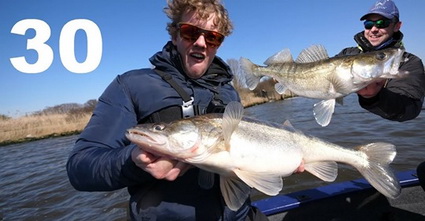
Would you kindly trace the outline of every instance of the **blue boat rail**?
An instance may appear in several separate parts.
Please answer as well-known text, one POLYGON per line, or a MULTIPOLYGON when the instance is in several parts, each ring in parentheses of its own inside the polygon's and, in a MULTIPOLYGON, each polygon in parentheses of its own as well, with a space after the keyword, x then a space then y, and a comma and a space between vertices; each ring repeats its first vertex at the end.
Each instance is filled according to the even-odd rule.
MULTIPOLYGON (((253 202, 252 204, 261 210, 265 214, 269 216, 274 214, 283 213, 301 206, 304 204, 335 197, 347 194, 357 194, 355 193, 368 190, 372 190, 373 188, 364 178, 343 182, 330 184, 325 186, 304 190, 282 195, 271 197, 253 202)), ((397 177, 399 180, 402 188, 419 185, 419 181, 414 170, 405 171, 397 173, 397 177)))

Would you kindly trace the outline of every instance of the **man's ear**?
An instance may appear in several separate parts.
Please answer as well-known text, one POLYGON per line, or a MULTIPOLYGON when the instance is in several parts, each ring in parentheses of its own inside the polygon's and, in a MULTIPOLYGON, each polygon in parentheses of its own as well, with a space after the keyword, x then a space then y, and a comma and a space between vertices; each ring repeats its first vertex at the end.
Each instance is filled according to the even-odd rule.
POLYGON ((394 27, 394 32, 398 32, 401 28, 402 24, 402 22, 400 21, 396 23, 394 27))
POLYGON ((174 46, 178 45, 177 44, 177 35, 173 36, 172 35, 171 39, 174 46))

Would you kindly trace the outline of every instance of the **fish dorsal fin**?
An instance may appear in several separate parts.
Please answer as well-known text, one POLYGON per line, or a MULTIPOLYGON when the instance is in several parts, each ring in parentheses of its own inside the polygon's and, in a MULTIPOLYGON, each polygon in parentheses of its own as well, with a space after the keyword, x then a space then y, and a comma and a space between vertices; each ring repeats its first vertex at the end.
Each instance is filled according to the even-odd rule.
POLYGON ((268 58, 264 63, 264 64, 269 65, 285 63, 290 63, 294 62, 293 58, 289 49, 284 49, 282 50, 268 58))
POLYGON ((325 48, 321 45, 313 45, 308 48, 303 50, 299 55, 297 58, 296 62, 299 63, 307 63, 314 62, 322 60, 327 59, 329 58, 328 54, 325 48))
POLYGON ((287 130, 288 131, 300 134, 305 134, 302 131, 298 130, 293 126, 289 120, 286 120, 283 124, 283 128, 287 130))
POLYGON ((313 109, 313 113, 317 123, 323 127, 325 127, 330 123, 333 113, 334 113, 335 105, 336 102, 335 99, 331 99, 327 100, 322 100, 322 101, 315 104, 314 105, 313 109))
POLYGON ((307 171, 326 182, 331 182, 335 181, 336 177, 337 177, 338 169, 337 163, 333 161, 329 161, 325 162, 318 162, 306 163, 304 166, 305 170, 307 171))
POLYGON ((284 124, 283 122, 284 129, 285 129, 292 132, 296 132, 296 130, 293 126, 289 120, 285 120, 284 124))
POLYGON ((243 205, 250 195, 251 189, 249 186, 242 181, 238 179, 225 177, 220 177, 220 187, 222 194, 223 197, 226 204, 232 211, 236 211, 243 205))
POLYGON ((243 116, 244 109, 241 103, 235 101, 231 101, 226 107, 223 115, 222 126, 223 134, 225 145, 225 146, 229 148, 230 146, 230 140, 231 136, 237 127, 243 116))
POLYGON ((237 176, 242 180, 249 186, 254 188, 264 193, 265 194, 272 196, 276 195, 282 190, 283 186, 283 181, 281 176, 277 174, 257 173, 250 172, 237 169, 237 170, 234 171, 237 176))

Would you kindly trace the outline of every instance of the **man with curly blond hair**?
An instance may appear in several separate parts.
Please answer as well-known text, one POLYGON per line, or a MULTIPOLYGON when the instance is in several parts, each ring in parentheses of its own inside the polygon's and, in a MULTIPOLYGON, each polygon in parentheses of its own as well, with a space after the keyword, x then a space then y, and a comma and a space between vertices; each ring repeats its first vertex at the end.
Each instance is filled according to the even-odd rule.
POLYGON ((110 191, 127 187, 131 196, 129 213, 132 220, 258 220, 267 219, 264 215, 251 205, 249 198, 236 211, 229 209, 222 197, 219 184, 219 178, 215 174, 215 181, 209 186, 199 184, 199 178, 204 171, 173 159, 144 151, 143 148, 132 143, 125 137, 126 130, 138 124, 144 123, 165 122, 207 113, 222 112, 227 104, 232 101, 240 101, 239 95, 230 83, 233 76, 227 64, 215 55, 223 40, 232 32, 232 25, 227 12, 219 0, 174 0, 168 2, 165 12, 172 21, 166 26, 172 40, 149 59, 154 69, 133 70, 118 76, 108 87, 101 96, 90 121, 78 139, 68 160, 67 169, 69 179, 74 188, 81 191, 110 191))

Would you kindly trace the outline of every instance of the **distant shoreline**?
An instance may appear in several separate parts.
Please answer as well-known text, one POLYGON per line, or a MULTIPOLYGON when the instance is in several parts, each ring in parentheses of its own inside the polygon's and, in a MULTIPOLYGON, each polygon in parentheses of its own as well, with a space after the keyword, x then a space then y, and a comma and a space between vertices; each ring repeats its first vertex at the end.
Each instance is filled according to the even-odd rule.
MULTIPOLYGON (((3 146, 14 144, 30 142, 39 140, 80 134, 90 119, 92 112, 84 112, 86 113, 47 114, 26 116, 15 119, 0 119, 0 147, 3 146)), ((283 99, 293 97, 291 94, 280 95, 271 90, 262 90, 260 94, 251 91, 243 90, 239 90, 242 104, 245 108, 269 102, 283 99)))
POLYGON ((91 112, 87 113, 82 113, 74 114, 70 113, 64 114, 47 114, 27 116, 14 119, 6 119, 0 120, 0 146, 4 146, 12 144, 23 143, 44 139, 79 134, 87 124, 92 114, 91 112))

